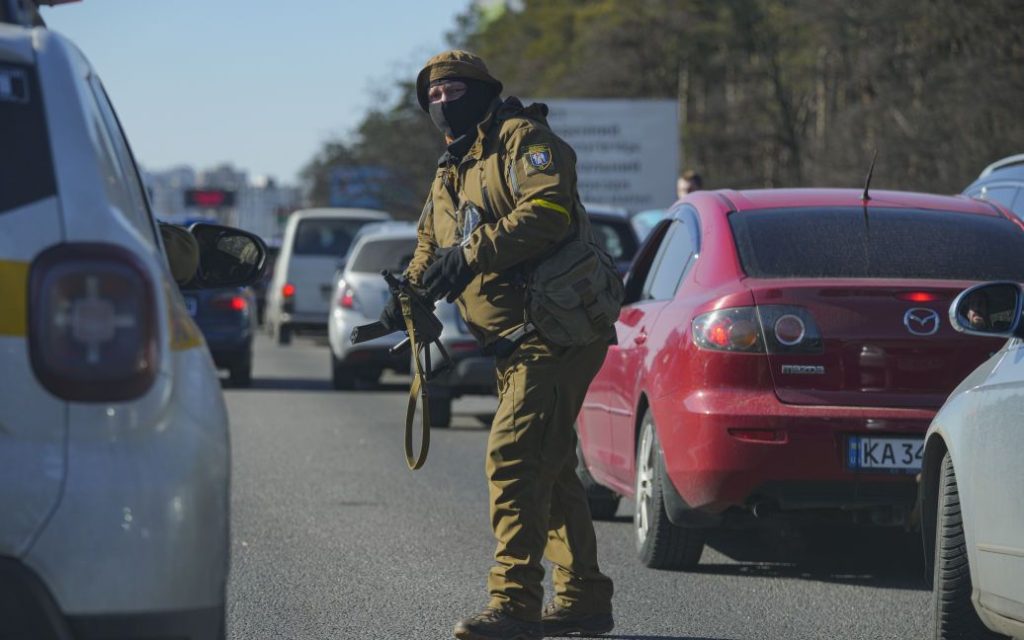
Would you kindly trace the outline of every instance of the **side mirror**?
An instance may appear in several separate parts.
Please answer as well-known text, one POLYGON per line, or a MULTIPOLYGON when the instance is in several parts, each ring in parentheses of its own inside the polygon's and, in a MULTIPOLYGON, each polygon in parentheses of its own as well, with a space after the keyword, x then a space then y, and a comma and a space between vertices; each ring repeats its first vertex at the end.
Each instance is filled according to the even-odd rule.
POLYGON ((182 289, 195 289, 246 286, 254 283, 260 278, 266 265, 267 249, 263 241, 254 234, 230 227, 203 223, 195 223, 188 229, 199 245, 199 265, 193 278, 182 289))
POLYGON ((966 334, 991 337, 1015 337, 1020 324, 1022 305, 1024 298, 1021 285, 1013 282, 993 282, 970 287, 959 294, 951 305, 949 313, 950 322, 955 329, 966 334))

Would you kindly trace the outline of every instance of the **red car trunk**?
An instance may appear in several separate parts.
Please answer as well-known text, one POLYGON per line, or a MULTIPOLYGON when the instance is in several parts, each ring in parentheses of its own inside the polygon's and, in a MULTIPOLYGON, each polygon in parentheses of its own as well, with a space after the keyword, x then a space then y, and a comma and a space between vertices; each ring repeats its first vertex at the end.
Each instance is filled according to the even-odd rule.
MULTIPOLYGON (((1000 347, 1001 341, 966 336, 952 329, 945 314, 954 296, 972 283, 968 281, 846 279, 842 280, 779 279, 747 281, 759 310, 774 387, 779 400, 789 404, 924 408, 937 409, 957 383, 1000 347), (775 325, 784 317, 801 317, 806 326, 802 340, 788 346, 779 342, 775 325)), ((784 342, 791 342, 802 333, 791 329, 784 342)))

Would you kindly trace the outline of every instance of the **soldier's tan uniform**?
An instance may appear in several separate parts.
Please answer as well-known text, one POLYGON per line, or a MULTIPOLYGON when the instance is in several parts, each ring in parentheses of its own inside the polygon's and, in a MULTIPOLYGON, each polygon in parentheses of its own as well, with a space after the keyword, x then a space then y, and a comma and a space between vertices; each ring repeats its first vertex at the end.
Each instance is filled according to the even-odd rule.
MULTIPOLYGON (((604 360, 607 345, 603 340, 581 347, 565 348, 549 345, 535 334, 526 339, 510 357, 497 360, 499 405, 490 433, 486 463, 490 492, 492 526, 497 539, 496 564, 489 575, 490 605, 525 620, 538 621, 543 600, 541 555, 553 562, 556 603, 579 613, 611 612, 612 581, 598 571, 594 531, 583 488, 576 474, 574 423, 589 384, 604 360)), ((497 104, 479 126, 476 141, 457 164, 443 157, 419 223, 417 248, 406 274, 416 283, 432 260, 435 249, 453 246, 463 240, 464 204, 471 203, 483 213, 480 224, 465 240, 467 263, 478 273, 457 301, 469 329, 486 345, 524 323, 526 303, 521 273, 573 231, 572 219, 586 214, 577 195, 574 151, 545 124, 546 107, 535 105, 525 109, 513 98, 497 104)), ((446 56, 459 55, 456 51, 431 60, 437 74, 445 73, 446 56)))

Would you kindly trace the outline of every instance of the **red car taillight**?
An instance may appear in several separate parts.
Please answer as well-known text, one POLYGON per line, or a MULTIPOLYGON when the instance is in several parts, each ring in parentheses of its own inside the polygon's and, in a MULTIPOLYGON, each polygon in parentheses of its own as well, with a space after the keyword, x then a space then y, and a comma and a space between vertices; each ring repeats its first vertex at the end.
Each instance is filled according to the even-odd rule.
POLYGON ((294 297, 295 293, 295 287, 292 283, 287 283, 282 286, 282 294, 283 298, 288 299, 294 297))
POLYGON ((239 295, 225 294, 216 297, 211 301, 211 305, 216 308, 223 310, 237 312, 243 312, 247 310, 248 304, 245 298, 239 295))
POLYGON ((755 308, 751 307, 722 309, 700 315, 693 322, 693 337, 699 347, 713 350, 743 352, 764 352, 764 343, 762 339, 755 308))
POLYGON ((53 247, 40 254, 31 267, 29 284, 28 337, 31 362, 36 376, 51 393, 66 400, 84 402, 110 402, 130 400, 143 394, 151 387, 157 371, 159 354, 153 285, 145 269, 133 254, 119 246, 103 244, 65 244, 53 247))
POLYGON ((339 307, 350 310, 355 308, 356 302, 354 291, 347 284, 341 283, 340 289, 341 293, 338 299, 337 303, 339 307))
POLYGON ((823 348, 820 332, 809 311, 801 307, 785 305, 761 305, 757 307, 742 307, 721 309, 697 316, 693 322, 693 335, 695 343, 701 348, 721 351, 759 353, 820 353, 823 348))

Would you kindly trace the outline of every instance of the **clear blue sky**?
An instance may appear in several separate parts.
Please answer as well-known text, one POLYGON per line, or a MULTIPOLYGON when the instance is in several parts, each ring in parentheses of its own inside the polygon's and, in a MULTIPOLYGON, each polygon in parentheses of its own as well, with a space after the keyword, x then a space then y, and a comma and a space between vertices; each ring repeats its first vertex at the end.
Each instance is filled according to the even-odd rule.
POLYGON ((295 182, 297 173, 328 137, 347 134, 398 78, 412 78, 427 58, 446 47, 445 35, 455 26, 455 16, 468 8, 470 0, 87 0, 42 10, 49 27, 73 39, 96 68, 114 102, 139 162, 151 170, 187 163, 199 169, 227 161, 254 174, 269 174, 285 182, 295 182))

